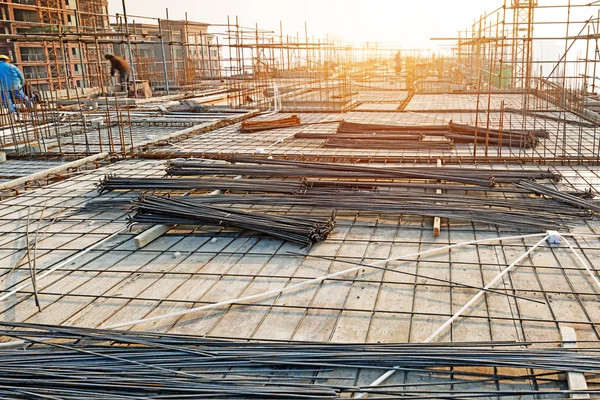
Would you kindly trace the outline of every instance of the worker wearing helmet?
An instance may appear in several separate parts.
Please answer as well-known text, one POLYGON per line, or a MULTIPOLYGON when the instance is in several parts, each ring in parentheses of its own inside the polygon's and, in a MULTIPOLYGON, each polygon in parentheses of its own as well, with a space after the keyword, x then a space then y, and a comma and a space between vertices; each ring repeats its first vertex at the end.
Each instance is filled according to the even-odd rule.
POLYGON ((5 55, 0 55, 0 78, 3 87, 9 90, 18 90, 22 88, 25 83, 25 80, 23 75, 19 68, 14 65, 10 63, 9 57, 5 55))
POLYGON ((0 88, 2 103, 12 112, 16 111, 13 103, 17 100, 22 100, 29 104, 29 100, 25 96, 22 89, 25 83, 24 76, 17 66, 10 63, 10 58, 5 55, 0 55, 0 88))

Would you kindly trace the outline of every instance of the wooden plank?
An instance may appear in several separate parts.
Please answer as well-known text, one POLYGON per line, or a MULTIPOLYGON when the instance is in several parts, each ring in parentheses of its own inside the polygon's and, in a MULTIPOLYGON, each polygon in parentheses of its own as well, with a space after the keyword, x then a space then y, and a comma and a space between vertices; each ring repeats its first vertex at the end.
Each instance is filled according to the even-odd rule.
POLYGON ((174 227, 174 225, 156 225, 139 234, 134 239, 135 246, 139 249, 144 247, 151 242, 164 234, 174 227))
MULTIPOLYGON (((567 372, 567 379, 569 390, 574 391, 580 390, 584 391, 588 390, 587 382, 583 373, 575 372, 567 372)), ((564 326, 559 327, 563 343, 563 348, 577 348, 577 338, 575 330, 572 327, 564 326)), ((583 393, 572 393, 569 398, 578 399, 588 399, 590 398, 589 394, 583 393)))

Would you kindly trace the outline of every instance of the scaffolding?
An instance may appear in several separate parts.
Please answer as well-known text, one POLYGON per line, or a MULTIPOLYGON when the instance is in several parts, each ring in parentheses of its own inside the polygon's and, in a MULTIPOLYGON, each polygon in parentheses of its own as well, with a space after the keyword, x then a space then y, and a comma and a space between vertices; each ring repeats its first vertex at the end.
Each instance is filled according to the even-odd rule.
MULTIPOLYGON (((570 127, 567 121, 574 120, 594 126, 600 119, 595 75, 598 61, 598 17, 582 19, 580 9, 598 15, 600 5, 596 3, 544 6, 533 0, 505 0, 498 8, 479 17, 468 30, 460 31, 457 38, 433 38, 432 45, 442 40, 451 44, 451 48, 409 49, 390 42, 351 43, 311 35, 306 24, 303 34, 286 35, 283 22, 274 30, 241 24, 238 17, 230 18, 223 24, 200 23, 184 19, 160 18, 121 14, 107 15, 102 0, 84 1, 73 15, 72 26, 63 25, 68 9, 61 13, 54 10, 65 5, 55 0, 44 0, 44 4, 30 7, 43 14, 42 22, 27 24, 33 32, 0 34, 0 38, 24 43, 43 43, 50 75, 51 87, 43 96, 50 109, 57 108, 62 100, 79 104, 101 99, 108 109, 133 107, 138 99, 152 95, 199 97, 201 106, 191 107, 195 113, 207 107, 223 107, 233 110, 259 110, 268 114, 285 113, 324 113, 377 112, 409 113, 434 111, 472 113, 478 134, 486 135, 491 129, 502 130, 503 124, 520 124, 521 129, 546 128, 546 120, 556 119, 554 148, 540 155, 522 151, 515 154, 474 139, 471 159, 538 160, 552 154, 557 160, 564 156, 581 163, 597 159, 595 129, 592 134, 591 155, 584 151, 570 154, 571 138, 563 133, 571 127, 579 149, 588 133, 582 126, 570 127), (121 55, 130 65, 135 85, 131 93, 122 93, 108 73, 108 65, 102 56, 106 53, 121 55), (556 58, 540 53, 540 44, 564 39, 563 53, 556 58), (444 98, 475 99, 468 107, 440 100, 443 105, 436 108, 435 101, 444 98), (501 102, 493 100, 498 95, 510 96, 511 101, 501 102), (556 36, 557 27, 566 27, 566 37, 556 36), (562 10, 558 15, 548 15, 547 10, 562 10), (399 50, 401 59, 400 65, 394 59, 399 50), (133 98, 131 104, 124 101, 127 96, 133 98), (80 75, 75 77, 75 64, 80 75)), ((121 116, 112 120, 127 121, 121 116)), ((77 109, 82 117, 86 110, 77 109)), ((28 79, 35 84, 36 76, 28 79)))
POLYGON ((105 17, 101 2, 91 2, 77 11, 72 26, 54 30, 36 21, 26 25, 38 31, 0 33, 1 38, 32 44, 41 42, 51 55, 57 77, 37 105, 16 102, 14 112, 1 112, 0 148, 10 160, 0 166, 0 186, 3 228, 0 232, 0 273, 5 275, 3 340, 18 339, 14 352, 4 343, 5 353, 25 370, 8 369, 0 391, 10 398, 49 394, 48 386, 65 386, 64 375, 38 368, 25 358, 62 362, 56 354, 83 354, 83 363, 106 351, 112 365, 131 357, 138 367, 148 348, 164 360, 154 376, 131 374, 123 384, 120 364, 113 370, 117 380, 79 371, 58 394, 102 396, 121 387, 126 396, 134 383, 158 397, 215 393, 231 397, 381 397, 400 398, 561 397, 599 394, 598 244, 598 202, 589 199, 600 194, 600 101, 596 89, 600 2, 548 6, 534 1, 499 0, 498 8, 479 17, 456 37, 435 38, 430 48, 406 48, 391 42, 345 42, 304 32, 287 35, 282 21, 276 30, 244 24, 237 16, 217 25, 180 19, 119 14, 105 17), (336 218, 331 235, 310 248, 301 248, 268 225, 278 217, 305 223, 316 218, 336 218), (103 53, 122 55, 132 68, 134 89, 128 93, 115 87, 103 53), (208 204, 232 207, 221 222, 190 215, 208 204), (155 200, 157 208, 134 216, 130 208, 155 200), (179 370, 181 359, 197 364, 192 375, 179 370), (84 67, 78 76, 70 67, 77 52, 84 67), (256 215, 264 215, 256 232, 246 228, 256 215), (44 350, 50 334, 61 348, 44 350), (575 373, 588 388, 570 387, 575 373), (552 43, 560 54, 540 53, 552 43), (239 345, 252 353, 231 356, 239 345), (136 85, 150 87, 153 93, 140 93, 136 85))

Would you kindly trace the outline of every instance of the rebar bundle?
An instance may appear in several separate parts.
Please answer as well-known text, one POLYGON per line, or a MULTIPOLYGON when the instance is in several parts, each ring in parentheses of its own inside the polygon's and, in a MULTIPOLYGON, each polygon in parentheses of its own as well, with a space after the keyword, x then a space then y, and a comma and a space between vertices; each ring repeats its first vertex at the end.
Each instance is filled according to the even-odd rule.
POLYGON ((250 133, 281 128, 298 126, 301 122, 299 117, 297 115, 293 115, 289 117, 274 120, 262 121, 242 121, 240 131, 246 133, 250 133))
POLYGON ((185 199, 190 204, 232 204, 310 207, 313 212, 319 209, 353 212, 360 212, 380 214, 398 214, 432 217, 440 217, 457 220, 477 222, 528 231, 537 231, 551 229, 568 229, 568 222, 576 218, 589 218, 590 214, 584 210, 580 210, 569 207, 558 207, 555 203, 545 205, 544 202, 513 204, 505 199, 490 200, 460 196, 453 199, 447 197, 431 195, 426 197, 421 194, 395 195, 386 195, 382 193, 359 193, 346 193, 337 196, 329 194, 275 195, 238 195, 192 196, 185 199))
POLYGON ((106 175, 97 185, 100 194, 108 191, 119 190, 191 190, 198 189, 243 191, 255 191, 277 193, 287 193, 292 194, 304 191, 307 185, 306 180, 281 181, 282 180, 260 180, 213 178, 177 178, 179 179, 161 177, 157 178, 141 178, 123 177, 112 175, 106 175))
POLYGON ((20 338, 33 345, 26 348, 8 348, 0 351, 0 394, 14 399, 45 398, 77 399, 170 398, 331 398, 350 397, 358 393, 368 393, 370 397, 386 396, 418 398, 470 398, 529 395, 551 395, 565 397, 572 393, 600 394, 600 390, 594 388, 578 391, 563 389, 557 374, 573 372, 596 375, 600 370, 600 353, 595 349, 530 348, 530 343, 502 342, 440 343, 321 343, 224 340, 185 335, 4 322, 0 333, 5 338, 20 338), (406 371, 428 382, 385 385, 377 387, 356 386, 353 379, 342 379, 333 371, 365 370, 382 371, 392 369, 406 371), (532 385, 532 381, 547 383, 543 385, 532 385), (482 385, 479 391, 472 387, 477 384, 482 385))
POLYGON ((210 224, 218 226, 230 226, 263 233, 309 247, 314 243, 325 239, 334 228, 334 213, 329 217, 312 217, 308 215, 277 215, 250 211, 228 207, 220 207, 208 204, 201 204, 191 201, 190 197, 171 198, 149 195, 142 195, 134 203, 134 209, 136 213, 132 218, 132 222, 160 224, 178 224, 195 225, 210 224))
POLYGON ((340 125, 337 131, 338 134, 352 134, 350 133, 358 134, 379 133, 400 134, 419 132, 422 134, 443 136, 448 130, 448 125, 395 125, 373 124, 354 123, 343 121, 340 125))
POLYGON ((355 133, 333 134, 325 134, 302 131, 294 135, 295 138, 306 138, 329 139, 344 139, 348 140, 353 139, 372 139, 383 140, 406 141, 415 141, 422 140, 424 137, 422 133, 418 132, 412 132, 405 134, 399 135, 392 133, 386 133, 388 132, 381 133, 361 134, 355 133))
POLYGON ((430 136, 443 136, 448 127, 444 125, 402 126, 370 124, 352 123, 343 121, 339 126, 336 133, 332 135, 315 134, 302 132, 295 135, 296 138, 325 138, 324 147, 339 148, 374 149, 417 150, 423 149, 428 150, 448 150, 452 148, 452 143, 449 139, 435 140, 425 140, 425 135, 430 136))
MULTIPOLYGON (((327 192, 336 193, 364 191, 372 192, 384 191, 388 192, 401 189, 418 190, 436 190, 468 192, 493 193, 533 193, 529 190, 512 186, 481 187, 447 183, 432 183, 355 180, 311 180, 303 178, 296 180, 250 179, 212 178, 203 177, 189 178, 162 177, 150 178, 124 177, 113 175, 107 175, 96 185, 100 194, 110 191, 119 190, 163 191, 184 190, 217 190, 241 192, 256 192, 269 193, 296 194, 309 192, 313 193, 317 192, 322 193, 327 192)), ((570 194, 583 197, 594 197, 589 191, 583 192, 571 192, 570 194)), ((111 200, 116 203, 119 199, 111 200)))
POLYGON ((445 136, 457 143, 473 143, 477 136, 477 143, 486 143, 502 146, 525 148, 534 148, 539 142, 538 136, 545 137, 546 131, 537 130, 533 131, 513 130, 505 130, 501 131, 496 129, 491 129, 483 127, 475 127, 451 122, 449 124, 450 132, 445 136))
POLYGON ((331 137, 327 139, 323 145, 324 147, 339 148, 370 149, 408 150, 450 150, 452 147, 452 142, 448 140, 434 140, 408 139, 404 138, 400 140, 394 139, 391 140, 385 139, 386 140, 368 137, 347 139, 343 138, 331 137))
POLYGON ((460 168, 446 167, 440 168, 428 166, 416 167, 383 167, 313 162, 305 162, 236 156, 232 156, 230 161, 238 164, 217 164, 201 160, 171 161, 167 163, 166 171, 169 175, 188 176, 215 175, 239 175, 269 177, 301 177, 355 179, 407 178, 412 179, 439 180, 488 187, 493 186, 495 182, 502 183, 516 183, 523 179, 547 179, 560 180, 560 175, 549 171, 531 170, 495 170, 483 168, 460 168))
POLYGON ((457 175, 452 175, 444 173, 439 170, 435 171, 431 168, 384 168, 357 166, 345 166, 333 164, 316 163, 312 165, 308 163, 298 163, 298 165, 280 166, 276 167, 260 165, 243 165, 209 164, 202 162, 191 161, 189 162, 172 162, 167 165, 167 173, 171 175, 184 176, 215 175, 241 175, 265 177, 295 177, 372 179, 385 178, 439 179, 453 182, 457 182, 487 187, 493 186, 494 180, 489 176, 480 175, 471 177, 465 174, 457 175))
MULTIPOLYGON (((418 196, 425 198, 432 195, 431 193, 417 192, 411 190, 418 190, 423 191, 441 189, 445 191, 477 192, 477 195, 469 195, 468 199, 472 200, 495 201, 488 195, 494 193, 527 194, 539 194, 539 189, 534 188, 517 187, 510 185, 496 186, 492 188, 485 188, 443 183, 429 184, 431 183, 340 180, 310 180, 303 178, 296 180, 235 179, 225 178, 181 178, 165 177, 149 178, 121 177, 114 175, 106 175, 97 185, 99 193, 118 190, 166 191, 181 190, 217 190, 241 192, 253 192, 291 194, 341 194, 347 192, 382 192, 382 195, 411 196, 418 196), (486 195, 480 198, 479 193, 486 195)), ((587 199, 595 197, 591 191, 575 192, 557 192, 558 194, 572 196, 578 199, 587 199)), ((512 207, 521 201, 541 203, 537 200, 531 199, 510 198, 510 204, 502 203, 512 207)), ((444 199, 452 199, 451 195, 440 195, 444 199)), ((576 207, 580 208, 580 204, 576 203, 576 207)), ((514 179, 520 179, 518 174, 514 179)))
MULTIPOLYGON (((401 214, 445 218, 484 223, 524 230, 567 229, 576 219, 591 218, 593 207, 581 207, 583 203, 594 205, 585 199, 589 194, 555 192, 555 196, 563 196, 574 201, 542 199, 516 196, 499 198, 488 195, 495 192, 518 194, 539 193, 525 185, 493 187, 488 186, 497 180, 505 184, 532 181, 538 179, 560 180, 560 175, 548 171, 530 170, 498 170, 417 167, 407 168, 383 168, 336 164, 295 162, 282 160, 234 157, 230 160, 236 164, 214 163, 203 160, 174 161, 167 164, 167 172, 172 175, 253 175, 273 177, 298 177, 298 180, 233 179, 200 177, 194 178, 136 178, 107 176, 98 184, 100 193, 111 190, 138 190, 153 191, 194 190, 199 189, 241 193, 264 193, 264 195, 237 195, 191 196, 175 200, 156 196, 141 197, 134 208, 138 211, 133 221, 142 223, 183 224, 213 223, 250 229, 269 234, 270 230, 259 224, 258 230, 245 220, 254 213, 228 207, 209 218, 211 212, 218 210, 194 209, 197 205, 234 204, 256 206, 311 206, 322 215, 325 210, 387 214, 401 214), (461 186, 446 183, 394 182, 399 177, 440 179, 479 185, 475 186, 461 186), (432 188, 450 189, 450 193, 427 193, 432 188), (305 176, 332 178, 337 180, 308 180, 305 176), (467 190, 468 195, 451 194, 460 188, 467 190), (340 178, 369 179, 364 181, 338 180, 340 178), (395 180, 391 182, 375 181, 383 178, 395 180), (412 188, 420 191, 405 190, 412 188)), ((306 245, 325 238, 328 234, 302 231, 301 238, 275 230, 274 236, 306 245)), ((265 214, 256 214, 262 225, 265 214)), ((311 221, 318 227, 324 221, 311 221)))
POLYGON ((328 134, 300 132, 295 135, 296 138, 303 138, 326 139, 324 147, 380 149, 395 149, 399 150, 408 149, 428 149, 443 150, 452 148, 452 143, 473 143, 477 132, 477 143, 484 143, 507 147, 532 148, 536 146, 540 138, 548 138, 548 131, 539 129, 527 130, 500 130, 454 123, 435 125, 387 125, 352 123, 343 121, 340 125, 335 134, 328 134), (424 140, 424 137, 437 136, 445 137, 447 141, 424 140), (404 142, 396 143, 399 139, 404 142))
MULTIPOLYGON (((102 192, 112 190, 132 190, 163 191, 200 189, 242 193, 264 193, 268 196, 247 195, 243 196, 236 195, 197 197, 184 197, 188 205, 196 204, 239 203, 249 205, 303 206, 310 205, 317 208, 361 212, 391 213, 430 216, 443 216, 457 219, 530 229, 565 228, 570 220, 592 217, 591 208, 581 206, 586 200, 568 193, 556 192, 557 200, 523 197, 495 197, 489 195, 498 191, 507 194, 529 194, 538 192, 526 187, 505 186, 492 188, 477 188, 477 192, 466 195, 447 193, 431 193, 423 190, 438 188, 458 189, 457 185, 383 182, 366 182, 311 180, 306 179, 281 181, 277 180, 208 178, 122 178, 108 175, 101 182, 98 190, 102 192), (574 202, 566 202, 558 199, 563 195, 574 202), (405 190, 412 188, 422 191, 405 190)), ((137 217, 136 222, 177 223, 186 223, 190 221, 180 221, 172 214, 169 221, 165 221, 166 217, 137 217)), ((520 179, 521 173, 503 179, 520 179)))
POLYGON ((589 210, 600 214, 600 204, 589 201, 584 198, 567 193, 561 192, 550 187, 529 181, 520 181, 518 186, 537 194, 546 196, 556 200, 562 203, 568 204, 582 209, 589 210))

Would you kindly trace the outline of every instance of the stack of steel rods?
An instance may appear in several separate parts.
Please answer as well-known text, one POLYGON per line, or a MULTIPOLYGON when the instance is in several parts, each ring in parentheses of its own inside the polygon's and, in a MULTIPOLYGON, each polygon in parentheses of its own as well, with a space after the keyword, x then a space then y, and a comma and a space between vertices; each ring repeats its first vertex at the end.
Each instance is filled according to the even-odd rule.
POLYGON ((248 191, 256 191, 278 193, 286 193, 293 194, 304 190, 306 183, 302 180, 287 181, 275 180, 224 179, 218 179, 206 178, 202 179, 194 178, 183 178, 177 179, 160 177, 156 178, 147 178, 121 177, 113 175, 106 175, 97 185, 99 193, 115 190, 155 190, 159 191, 204 189, 211 190, 215 190, 219 189, 245 192, 248 191))
MULTIPOLYGON (((330 138, 343 139, 366 139, 371 138, 375 139, 396 140, 422 140, 424 137, 424 133, 419 131, 408 131, 404 132, 400 135, 393 132, 381 132, 359 133, 319 133, 304 131, 300 131, 294 135, 295 138, 302 139, 326 139, 330 138)), ((442 135, 434 135, 437 136, 444 136, 442 135)))
MULTIPOLYGON (((175 161, 168 164, 167 172, 177 175, 258 175, 273 177, 302 177, 293 181, 209 178, 123 178, 107 176, 98 187, 101 192, 109 190, 176 190, 215 189, 240 193, 264 193, 268 195, 232 195, 188 198, 184 200, 176 200, 153 196, 141 200, 136 206, 137 211, 134 222, 173 224, 199 224, 189 219, 195 218, 206 224, 211 210, 193 210, 198 205, 225 204, 316 207, 322 215, 322 210, 335 210, 353 212, 417 215, 431 217, 437 216, 452 219, 484 223, 524 230, 559 229, 567 228, 578 219, 592 217, 593 203, 571 194, 557 192, 556 196, 564 196, 554 200, 524 197, 501 198, 488 196, 488 190, 506 193, 539 193, 527 185, 529 180, 542 179, 559 180, 560 176, 549 171, 529 170, 483 170, 479 169, 412 167, 408 168, 382 168, 337 164, 296 162, 280 160, 234 157, 230 160, 237 164, 218 164, 197 160, 175 161), (413 182, 343 181, 318 181, 305 179, 306 175, 330 178, 395 179, 399 176, 425 179, 443 177, 447 179, 481 186, 463 186, 486 195, 437 194, 402 190, 408 188, 428 189, 439 184, 413 182), (504 183, 525 182, 517 187, 490 188, 489 183, 497 180, 504 183), (161 211, 151 210, 150 206, 158 207, 161 211)), ((260 221, 258 229, 246 221, 246 213, 239 209, 225 208, 209 222, 270 233, 263 224, 263 214, 256 216, 260 221)), ((328 235, 300 233, 301 239, 285 230, 277 236, 307 245, 328 235)))
POLYGON ((378 140, 401 141, 418 141, 423 139, 423 135, 419 133, 415 133, 399 135, 391 133, 379 133, 375 132, 370 134, 338 134, 331 137, 331 139, 342 140, 365 140, 374 139, 378 140))
MULTIPOLYGON (((477 137, 477 143, 493 145, 496 145, 504 147, 513 147, 526 149, 535 147, 537 142, 535 138, 527 136, 521 136, 515 139, 514 135, 500 138, 495 136, 490 136, 486 138, 485 132, 481 133, 477 137)), ((446 137, 455 143, 471 144, 475 141, 474 135, 461 134, 450 132, 446 137)))
MULTIPOLYGON (((460 177, 462 175, 473 176, 485 179, 493 178, 497 182, 501 183, 518 182, 523 179, 535 180, 542 179, 550 179, 556 181, 561 180, 561 175, 550 170, 530 169, 520 169, 514 170, 504 169, 472 168, 453 167, 445 166, 441 168, 429 166, 409 167, 384 167, 362 166, 331 163, 304 162, 285 160, 260 158, 243 156, 234 156, 229 160, 234 163, 240 163, 264 165, 275 165, 302 168, 306 167, 350 171, 358 169, 360 171, 372 172, 376 174, 389 171, 393 172, 402 171, 428 172, 433 173, 442 171, 446 173, 460 177)), ((194 159, 193 160, 179 161, 177 163, 195 163, 194 159)), ((379 178, 379 176, 375 175, 373 176, 379 178)), ((203 164, 206 162, 199 161, 203 164)))
MULTIPOLYGON (((274 193, 291 194, 325 192, 337 193, 349 191, 366 191, 370 192, 377 191, 393 192, 398 190, 402 193, 408 190, 418 190, 423 191, 439 189, 452 192, 473 192, 489 194, 494 193, 529 194, 538 192, 509 185, 504 185, 492 187, 482 187, 443 183, 434 183, 351 180, 311 180, 303 178, 296 180, 278 180, 215 178, 176 178, 170 177, 148 178, 122 177, 107 174, 97 185, 98 190, 101 194, 108 191, 121 190, 165 191, 180 190, 214 190, 219 189, 225 191, 274 193)), ((564 193, 583 198, 594 198, 592 191, 573 191, 564 193)))
POLYGON ((430 140, 412 139, 392 140, 366 136, 361 138, 354 138, 350 139, 344 138, 340 138, 336 137, 327 138, 323 145, 324 147, 337 148, 368 149, 410 150, 448 150, 452 149, 452 142, 446 139, 438 140, 430 140))
POLYGON ((146 196, 142 195, 134 203, 134 209, 136 213, 132 218, 132 222, 160 224, 184 224, 188 225, 209 224, 220 226, 230 226, 263 233, 285 240, 291 241, 309 247, 314 243, 325 239, 334 228, 334 215, 327 218, 304 215, 276 215, 258 212, 253 212, 231 207, 220 207, 208 204, 202 204, 190 201, 190 197, 169 198, 150 195, 146 196))
MULTIPOLYGON (((439 194, 401 190, 393 186, 386 186, 386 183, 370 182, 345 182, 311 181, 306 180, 292 181, 259 180, 251 179, 185 179, 163 178, 120 178, 112 176, 106 176, 99 187, 100 192, 111 190, 163 190, 220 189, 225 191, 275 193, 280 194, 297 194, 298 198, 327 199, 333 196, 342 195, 372 202, 393 202, 399 204, 415 204, 419 205, 439 203, 449 205, 454 204, 467 207, 487 207, 506 208, 511 210, 544 212, 566 217, 586 217, 590 215, 579 208, 567 207, 559 201, 529 198, 513 197, 509 199, 505 198, 471 195, 454 195, 447 193, 439 194), (388 190, 381 191, 382 187, 388 190)), ((522 189, 525 194, 532 192, 522 189)), ((582 200, 576 197, 578 201, 582 200)))
POLYGON ((450 122, 450 132, 445 136, 457 143, 473 143, 477 132, 477 142, 493 144, 501 146, 525 148, 534 148, 539 141, 537 135, 545 135, 539 131, 515 131, 507 130, 501 131, 494 129, 489 129, 482 127, 478 128, 471 126, 450 122))
MULTIPOLYGON (((423 191, 430 190, 434 191, 438 189, 448 191, 494 193, 510 193, 514 194, 519 193, 523 194, 530 193, 528 190, 517 188, 511 185, 509 186, 481 187, 447 183, 433 183, 385 181, 349 180, 311 180, 305 179, 307 190, 314 188, 319 188, 320 190, 337 191, 349 190, 356 191, 375 191, 408 190, 423 191)), ((582 196, 588 196, 589 192, 581 192, 582 196)), ((580 192, 573 192, 577 195, 580 192)))
POLYGON ((532 148, 537 145, 539 138, 547 138, 549 134, 546 130, 506 130, 490 129, 482 127, 478 128, 468 125, 453 123, 438 125, 417 125, 405 126, 352 123, 343 121, 334 134, 327 134, 303 132, 296 134, 295 138, 305 138, 326 139, 324 147, 388 149, 429 149, 444 150, 452 148, 454 143, 463 143, 468 144, 473 143, 477 132, 477 142, 509 147, 532 148), (442 136, 446 138, 446 142, 422 140, 426 136, 442 136))
POLYGON ((328 138, 323 145, 324 147, 343 148, 387 149, 406 150, 418 150, 422 149, 431 150, 448 150, 452 148, 452 142, 447 139, 441 138, 441 140, 423 140, 425 135, 443 136, 445 131, 449 130, 447 126, 400 126, 388 125, 366 124, 342 122, 339 127, 335 135, 328 138))
MULTIPOLYGON (((503 135, 517 135, 530 134, 538 138, 549 138, 549 132, 544 129, 505 129, 501 131, 497 129, 482 127, 478 127, 478 132, 485 134, 489 131, 490 135, 497 136, 501 134, 503 135)), ((473 133, 476 127, 468 125, 455 123, 451 121, 449 124, 451 131, 459 133, 473 133)))
POLYGON ((345 166, 333 164, 316 163, 312 166, 308 163, 300 163, 305 165, 276 167, 260 165, 232 165, 197 163, 193 161, 183 162, 172 162, 167 164, 167 171, 168 175, 187 176, 212 175, 239 175, 269 177, 307 177, 351 179, 365 178, 369 179, 392 178, 430 179, 435 181, 438 176, 442 176, 442 180, 488 187, 493 186, 494 180, 489 175, 469 176, 468 174, 452 175, 440 172, 440 169, 426 168, 419 169, 387 168, 382 168, 358 166, 345 166))
POLYGON ((324 163, 316 163, 296 162, 280 160, 264 160, 248 157, 234 157, 231 161, 236 162, 256 165, 209 164, 205 162, 193 160, 168 162, 166 172, 170 175, 237 175, 280 177, 366 178, 372 179, 387 178, 403 178, 443 180, 481 186, 493 186, 494 181, 491 176, 484 173, 476 176, 469 174, 459 174, 451 175, 444 172, 440 173, 440 169, 428 167, 418 168, 381 168, 377 167, 324 163), (273 164, 271 165, 259 165, 261 164, 273 164))
POLYGON ((360 212, 382 214, 400 214, 433 217, 438 216, 451 219, 484 223, 521 230, 536 231, 551 229, 567 229, 568 225, 565 221, 589 217, 589 213, 583 210, 574 210, 568 207, 559 208, 555 206, 544 208, 541 202, 526 206, 515 204, 514 209, 509 202, 503 199, 494 200, 490 199, 490 203, 485 203, 483 198, 476 203, 467 197, 461 196, 451 202, 445 197, 421 199, 420 194, 414 194, 408 199, 395 196, 384 196, 380 193, 345 193, 339 196, 312 194, 308 193, 300 195, 234 195, 198 196, 186 198, 189 204, 231 204, 309 207, 313 210, 321 208, 339 211, 360 212))
POLYGON ((445 167, 441 168, 428 166, 418 167, 381 167, 328 163, 306 162, 234 156, 229 160, 233 163, 242 163, 251 165, 224 164, 208 163, 202 160, 168 161, 166 171, 170 175, 190 176, 197 175, 238 175, 272 177, 307 177, 351 179, 391 179, 395 178, 437 180, 489 187, 496 183, 516 183, 523 179, 547 179, 560 180, 560 175, 549 171, 529 170, 514 170, 475 168, 461 168, 445 167))
POLYGON ((418 132, 424 135, 436 135, 443 136, 449 129, 448 125, 443 124, 441 125, 395 125, 373 124, 354 123, 343 121, 340 125, 337 131, 338 134, 345 134, 349 133, 362 134, 367 134, 375 132, 378 133, 389 133, 404 134, 408 132, 418 132))
POLYGON ((567 193, 561 192, 553 188, 530 181, 524 180, 518 183, 518 186, 537 194, 546 196, 563 203, 571 205, 583 209, 592 211, 600 214, 600 204, 594 202, 588 201, 583 198, 567 193))
POLYGON ((449 130, 449 125, 412 125, 408 126, 390 125, 370 124, 354 123, 343 121, 335 132, 327 133, 317 133, 304 131, 296 133, 294 138, 311 139, 330 139, 331 141, 342 140, 354 140, 358 142, 356 146, 363 144, 367 145, 369 140, 390 140, 421 141, 426 136, 444 136, 449 130))
MULTIPOLYGON (((554 221, 557 217, 567 221, 592 217, 588 209, 554 200, 525 197, 499 197, 487 196, 487 189, 478 189, 486 192, 486 196, 470 195, 442 194, 401 190, 392 183, 366 182, 335 182, 302 180, 280 182, 271 180, 237 179, 206 179, 207 185, 202 184, 205 179, 182 179, 183 185, 179 184, 180 179, 168 178, 133 178, 120 179, 108 176, 98 190, 131 190, 220 189, 226 191, 277 194, 282 194, 286 196, 238 196, 234 195, 186 198, 190 204, 200 203, 205 204, 231 203, 252 205, 301 206, 309 205, 325 209, 333 209, 358 212, 392 213, 431 216, 435 211, 450 218, 529 228, 553 228, 564 227, 565 223, 554 221)), ((136 222, 171 223, 189 223, 171 215, 169 221, 165 221, 167 216, 140 216, 136 218, 136 222)), ((531 193, 531 191, 516 188, 521 193, 531 193)), ((578 200, 579 204, 585 200, 566 194, 578 200)))
MULTIPOLYGON (((197 336, 3 322, 0 334, 5 338, 17 338, 34 345, 27 348, 6 348, 0 351, 0 394, 12 398, 90 398, 94 399, 155 398, 331 398, 348 397, 360 392, 376 396, 408 396, 412 398, 469 398, 530 395, 568 395, 575 392, 564 389, 566 382, 560 380, 560 374, 574 372, 593 375, 600 373, 600 354, 597 349, 532 348, 530 343, 502 342, 440 343, 316 343, 275 341, 221 340, 197 336), (422 385, 412 382, 374 387, 356 386, 354 377, 358 371, 385 371, 390 369, 405 371, 423 379, 422 385), (342 370, 352 376, 343 380, 342 370)), ((590 388, 577 393, 600 394, 594 383, 590 382, 590 388)))
MULTIPOLYGON (((249 192, 277 193, 290 194, 318 191, 322 193, 326 191, 336 193, 348 191, 389 191, 405 189, 423 191, 441 189, 449 191, 469 192, 527 194, 532 191, 512 186, 481 187, 442 183, 396 182, 374 181, 338 180, 310 180, 306 179, 290 180, 239 179, 221 178, 174 178, 170 177, 148 178, 121 177, 113 175, 106 175, 97 185, 98 190, 101 194, 108 191, 123 190, 138 190, 149 191, 162 190, 166 191, 177 190, 193 190, 198 189, 249 192)), ((571 194, 584 197, 590 196, 590 192, 572 192, 571 194)))
POLYGON ((242 121, 240 131, 246 133, 250 133, 281 128, 292 127, 299 126, 301 122, 299 117, 297 115, 293 115, 289 117, 273 120, 261 121, 263 120, 255 121, 242 121))

